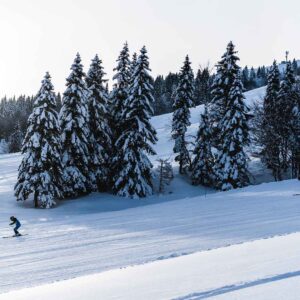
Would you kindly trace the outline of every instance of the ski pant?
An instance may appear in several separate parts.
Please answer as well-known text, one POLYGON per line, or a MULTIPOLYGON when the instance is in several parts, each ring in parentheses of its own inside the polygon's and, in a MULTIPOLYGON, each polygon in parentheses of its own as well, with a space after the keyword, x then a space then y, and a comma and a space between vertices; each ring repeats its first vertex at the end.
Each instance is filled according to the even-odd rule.
POLYGON ((16 228, 15 226, 14 231, 16 235, 19 234, 18 229, 19 229, 21 225, 16 225, 16 228))

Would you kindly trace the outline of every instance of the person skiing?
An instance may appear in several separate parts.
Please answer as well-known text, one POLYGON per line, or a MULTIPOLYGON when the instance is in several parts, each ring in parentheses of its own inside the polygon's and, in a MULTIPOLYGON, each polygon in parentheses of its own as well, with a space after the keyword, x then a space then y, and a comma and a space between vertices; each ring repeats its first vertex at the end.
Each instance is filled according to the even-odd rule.
POLYGON ((18 231, 18 230, 21 226, 21 224, 18 219, 13 216, 10 217, 11 223, 8 225, 15 225, 14 232, 15 232, 15 236, 21 236, 21 235, 18 231))

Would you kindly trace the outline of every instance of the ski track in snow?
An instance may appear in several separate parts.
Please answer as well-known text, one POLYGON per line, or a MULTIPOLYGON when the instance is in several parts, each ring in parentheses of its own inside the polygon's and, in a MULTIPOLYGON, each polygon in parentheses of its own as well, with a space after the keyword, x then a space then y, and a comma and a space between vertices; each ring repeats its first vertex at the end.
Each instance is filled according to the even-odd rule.
POLYGON ((26 300, 30 299, 59 300, 80 300, 85 299, 96 300, 101 299, 110 300, 121 299, 136 300, 145 299, 149 300, 168 299, 179 300, 216 299, 283 300, 281 299, 298 300, 300 276, 300 232, 292 234, 249 242, 241 244, 200 252, 163 261, 157 261, 141 265, 137 265, 121 269, 116 269, 92 275, 88 275, 77 278, 1 294, 0 300, 26 300))
MULTIPOLYGON (((22 288, 56 281, 152 261, 179 256, 194 252, 226 246, 253 240, 300 231, 300 198, 291 196, 299 192, 298 182, 294 180, 277 183, 263 184, 225 193, 217 193, 208 189, 191 186, 187 179, 176 176, 170 188, 174 193, 161 196, 155 196, 139 200, 119 198, 111 195, 94 193, 82 199, 66 200, 61 202, 57 208, 50 210, 31 210, 32 200, 25 204, 26 210, 22 204, 16 202, 13 195, 13 186, 15 182, 20 154, 0 155, 0 236, 11 235, 12 230, 8 228, 9 216, 16 215, 22 223, 21 232, 30 234, 28 236, 12 239, 0 239, 0 293, 22 288)), ((155 148, 160 157, 171 157, 172 145, 168 124, 171 114, 153 117, 153 123, 158 131, 159 141, 155 148)), ((192 109, 190 133, 195 133, 202 106, 192 109)), ((247 101, 259 100, 264 92, 264 87, 248 93, 247 101)), ((260 168, 256 162, 255 171, 260 168)), ((269 182, 269 177, 263 179, 269 182)))

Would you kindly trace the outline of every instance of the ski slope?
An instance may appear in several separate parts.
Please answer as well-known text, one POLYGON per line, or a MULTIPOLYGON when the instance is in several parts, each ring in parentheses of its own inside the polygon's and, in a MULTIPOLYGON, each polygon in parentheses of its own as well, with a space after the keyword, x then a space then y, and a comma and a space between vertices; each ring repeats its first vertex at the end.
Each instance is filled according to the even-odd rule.
POLYGON ((288 235, 220 248, 209 251, 199 252, 193 254, 131 267, 109 271, 94 275, 90 275, 56 283, 0 295, 0 300, 26 300, 30 299, 57 300, 71 299, 76 300, 88 299, 92 300, 103 299, 109 300, 118 299, 146 299, 150 300, 165 299, 187 300, 198 299, 233 299, 266 300, 299 299, 300 287, 300 233, 288 235))
MULTIPOLYGON (((162 277, 166 271, 163 267, 166 262, 172 264, 173 259, 182 259, 215 252, 208 249, 236 249, 234 245, 251 241, 255 242, 260 239, 289 234, 300 231, 300 196, 292 196, 300 192, 299 181, 292 180, 275 183, 271 182, 224 193, 190 185, 187 178, 176 175, 169 190, 173 192, 162 196, 155 195, 146 199, 137 200, 120 198, 107 194, 95 193, 79 199, 61 201, 56 209, 48 210, 33 210, 31 201, 24 204, 16 203, 13 194, 13 186, 15 182, 19 163, 21 158, 19 154, 12 155, 0 155, 0 236, 12 235, 12 231, 8 226, 9 217, 16 214, 23 224, 21 232, 30 234, 21 238, 0 239, 0 294, 4 293, 0 299, 18 299, 19 295, 24 295, 25 299, 35 299, 25 297, 27 292, 22 290, 21 294, 4 294, 9 291, 46 284, 45 291, 50 292, 53 282, 82 276, 83 285, 91 279, 86 275, 100 273, 92 276, 103 276, 103 286, 115 271, 117 276, 128 276, 120 268, 142 264, 141 268, 154 265, 158 267, 156 275, 162 277)), ((171 114, 153 117, 152 121, 158 133, 159 141, 156 146, 157 156, 152 158, 154 163, 157 157, 172 157, 172 142, 170 138, 170 126, 171 114)), ((190 280, 191 287, 183 291, 179 290, 180 282, 171 281, 167 288, 172 289, 180 296, 204 292, 208 290, 253 279, 246 277, 242 279, 243 269, 237 270, 232 279, 225 274, 224 278, 228 278, 228 282, 214 280, 213 286, 200 285, 200 280, 190 280)), ((262 166, 257 159, 250 162, 256 182, 270 182, 270 175, 262 175, 262 166)), ((188 133, 194 135, 198 127, 199 114, 203 108, 200 106, 193 109, 191 118, 192 124, 188 133)), ((265 89, 262 88, 246 93, 248 105, 263 98, 265 89)), ((276 268, 264 273, 252 273, 259 278, 265 278, 278 272, 276 268)), ((70 290, 68 284, 82 286, 76 281, 64 281, 66 290, 70 290)), ((224 267, 230 273, 226 257, 224 255, 224 267)), ((211 276, 219 276, 219 271, 211 269, 211 276)), ((64 295, 61 299, 75 299, 73 293, 69 296, 64 295)), ((281 254, 274 253, 279 262, 282 258, 281 254)), ((201 263, 195 270, 202 274, 201 263)), ((287 269, 279 272, 293 272, 287 264, 287 269)), ((88 284, 81 289, 92 290, 88 284)), ((27 291, 34 293, 41 288, 27 291)), ((234 251, 231 258, 237 255, 234 251)), ((102 293, 101 289, 94 293, 102 293)), ((294 256, 295 264, 298 257, 294 256)), ((121 299, 135 299, 126 297, 121 299)))

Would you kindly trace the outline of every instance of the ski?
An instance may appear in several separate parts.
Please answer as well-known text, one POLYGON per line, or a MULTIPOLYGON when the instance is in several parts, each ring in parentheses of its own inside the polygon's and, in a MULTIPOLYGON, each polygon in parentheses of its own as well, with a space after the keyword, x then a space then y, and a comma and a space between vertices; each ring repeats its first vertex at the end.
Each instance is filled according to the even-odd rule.
POLYGON ((4 238, 15 238, 25 236, 29 234, 21 234, 19 235, 7 236, 1 237, 4 238))

